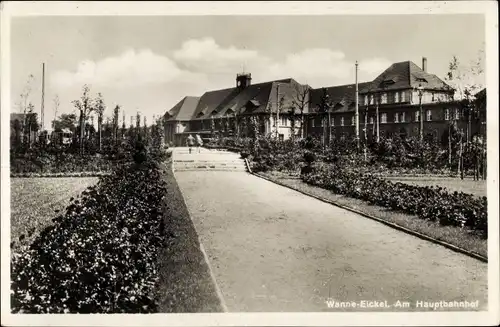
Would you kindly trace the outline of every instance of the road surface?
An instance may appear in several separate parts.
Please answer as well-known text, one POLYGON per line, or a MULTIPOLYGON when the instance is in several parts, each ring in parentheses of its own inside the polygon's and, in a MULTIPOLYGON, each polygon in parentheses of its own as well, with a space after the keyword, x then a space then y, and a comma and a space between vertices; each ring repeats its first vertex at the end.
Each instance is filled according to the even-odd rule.
POLYGON ((432 243, 404 233, 377 222, 312 198, 244 172, 196 172, 176 172, 176 177, 205 250, 228 311, 233 312, 256 312, 366 310, 428 310, 421 305, 437 301, 466 301, 479 304, 479 309, 485 310, 487 305, 487 264, 432 243), (343 303, 342 309, 328 309, 327 299, 343 303), (387 303, 392 308, 379 308, 387 303), (410 307, 396 307, 399 303, 410 307))

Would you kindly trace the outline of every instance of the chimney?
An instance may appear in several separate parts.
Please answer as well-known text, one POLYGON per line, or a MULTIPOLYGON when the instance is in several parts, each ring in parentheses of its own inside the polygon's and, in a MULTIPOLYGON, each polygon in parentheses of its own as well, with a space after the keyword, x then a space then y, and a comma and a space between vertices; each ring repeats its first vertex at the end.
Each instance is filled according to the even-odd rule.
POLYGON ((243 89, 250 85, 251 83, 251 74, 249 73, 239 73, 241 74, 237 74, 236 80, 237 84, 237 86, 239 89, 243 89))
POLYGON ((422 59, 422 70, 427 73, 427 59, 428 58, 424 57, 422 59))

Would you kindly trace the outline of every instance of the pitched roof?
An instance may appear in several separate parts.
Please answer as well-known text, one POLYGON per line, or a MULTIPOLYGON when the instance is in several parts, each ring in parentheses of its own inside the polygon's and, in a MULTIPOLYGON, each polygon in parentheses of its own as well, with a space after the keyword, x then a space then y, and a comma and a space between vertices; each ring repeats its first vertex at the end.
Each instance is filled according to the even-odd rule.
POLYGON ((205 117, 209 117, 214 110, 216 110, 219 105, 225 100, 232 97, 236 92, 236 88, 229 88, 227 89, 217 90, 204 93, 201 97, 196 109, 191 117, 191 119, 201 118, 205 117))
MULTIPOLYGON (((311 90, 311 107, 315 113, 319 111, 323 95, 325 91, 328 96, 328 100, 332 106, 332 112, 345 112, 354 110, 355 100, 356 100, 355 89, 355 84, 347 84, 349 85, 333 86, 334 87, 320 88, 311 90)), ((363 89, 368 87, 371 82, 364 82, 362 83, 358 83, 358 90, 360 91, 363 89)))
POLYGON ((170 110, 166 113, 167 119, 171 121, 186 120, 190 120, 193 114, 197 107, 200 97, 186 96, 170 110))
MULTIPOLYGON (((275 81, 253 84, 241 89, 235 87, 231 88, 206 92, 200 97, 196 108, 188 119, 206 119, 212 117, 220 117, 224 116, 229 112, 237 112, 241 114, 250 113, 260 113, 268 111, 275 112, 276 104, 276 89, 280 84, 280 97, 284 97, 283 107, 289 107, 293 101, 293 95, 304 86, 290 78, 275 81)), ((174 113, 178 110, 183 111, 184 109, 179 107, 180 102, 169 111, 174 113)))
MULTIPOLYGON (((275 81, 273 83, 271 92, 268 101, 267 106, 265 109, 261 107, 260 112, 265 110, 269 112, 275 113, 276 111, 278 101, 277 100, 277 95, 279 92, 280 104, 280 112, 286 113, 290 112, 291 107, 295 109, 295 114, 300 112, 299 104, 300 106, 302 98, 305 94, 304 92, 311 89, 308 85, 304 85, 299 83, 291 78, 290 79, 275 81)), ((304 109, 304 113, 308 113, 309 109, 308 99, 306 97, 303 104, 305 105, 304 109)))
POLYGON ((272 82, 264 82, 266 83, 252 84, 246 87, 238 92, 228 101, 218 106, 218 113, 217 117, 223 116, 230 108, 233 112, 244 113, 248 110, 251 110, 252 112, 256 112, 267 105, 268 100, 272 85, 272 82), (251 101, 251 109, 247 104, 251 101))
POLYGON ((475 98, 476 104, 476 106, 481 110, 486 110, 487 102, 487 98, 486 100, 487 95, 486 92, 486 88, 485 88, 475 94, 476 100, 475 98))
POLYGON ((363 89, 360 89, 360 93, 364 93, 378 91, 404 89, 410 89, 417 88, 420 84, 424 89, 435 90, 452 91, 451 87, 438 77, 436 75, 425 72, 421 68, 411 61, 406 61, 393 64, 382 73, 363 89))
POLYGON ((10 113, 10 121, 12 122, 16 120, 23 121, 25 119, 26 115, 27 114, 21 113, 10 113))
POLYGON ((485 98, 486 96, 486 88, 483 88, 483 89, 476 93, 476 96, 475 94, 476 99, 481 98, 485 98))

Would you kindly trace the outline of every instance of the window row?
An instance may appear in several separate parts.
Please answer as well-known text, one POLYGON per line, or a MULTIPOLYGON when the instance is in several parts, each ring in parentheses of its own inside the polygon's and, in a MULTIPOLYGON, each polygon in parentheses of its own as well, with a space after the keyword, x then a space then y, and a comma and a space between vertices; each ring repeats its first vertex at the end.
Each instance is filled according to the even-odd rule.
MULTIPOLYGON (((406 91, 396 91, 394 92, 388 92, 378 93, 378 99, 380 104, 395 103, 400 103, 409 101, 413 103, 418 103, 420 100, 419 92, 415 91, 409 93, 406 91), (411 98, 406 98, 409 96, 411 98)), ((428 103, 442 101, 447 101, 451 100, 450 95, 445 93, 424 91, 421 95, 421 99, 422 103, 428 103)), ((364 95, 364 99, 362 98, 359 100, 366 105, 375 105, 376 98, 376 94, 370 94, 368 95, 364 95)))
MULTIPOLYGON (((338 126, 346 126, 346 123, 352 125, 356 124, 355 117, 356 116, 352 115, 347 123, 346 120, 348 120, 344 117, 337 118, 331 117, 331 126, 335 126, 339 124, 338 126)), ((405 123, 410 122, 410 118, 406 116, 406 112, 401 112, 392 114, 392 123, 405 123)), ((389 122, 387 113, 379 113, 380 123, 384 124, 389 122)), ((433 121, 432 110, 425 110, 425 121, 433 121)), ((420 122, 420 111, 416 110, 413 115, 413 122, 420 122)), ((445 109, 444 120, 451 120, 451 109, 445 109)), ((453 119, 458 120, 460 119, 460 113, 458 109, 453 110, 453 119)), ((322 127, 323 125, 323 120, 319 120, 319 125, 315 126, 316 120, 312 119, 312 127, 322 127)), ((368 124, 375 124, 375 117, 371 116, 370 115, 368 124)), ((361 113, 359 120, 360 124, 364 124, 364 117, 361 113)), ((328 119, 325 119, 325 123, 328 124, 328 119)))
MULTIPOLYGON (((388 98, 391 97, 391 103, 396 103, 405 102, 407 101, 406 96, 406 92, 404 91, 395 91, 397 92, 389 93, 380 93, 380 104, 387 104, 388 102, 388 98)), ((375 96, 376 95, 373 94, 369 95, 365 95, 364 98, 364 105, 374 105, 375 103, 375 96)))

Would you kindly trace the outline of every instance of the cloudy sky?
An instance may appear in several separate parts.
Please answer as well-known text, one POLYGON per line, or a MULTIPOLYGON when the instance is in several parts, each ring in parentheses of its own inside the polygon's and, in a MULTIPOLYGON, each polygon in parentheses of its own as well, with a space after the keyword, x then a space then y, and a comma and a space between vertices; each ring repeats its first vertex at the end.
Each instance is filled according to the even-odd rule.
POLYGON ((410 60, 421 66, 421 56, 428 57, 428 71, 444 78, 453 54, 465 63, 475 59, 485 40, 484 21, 482 15, 428 15, 344 16, 163 16, 147 17, 77 16, 31 17, 13 18, 11 22, 11 100, 14 111, 30 74, 34 75, 30 99, 39 111, 41 94, 42 62, 46 65, 45 113, 47 126, 54 115, 53 100, 56 95, 60 98, 59 114, 74 112, 70 101, 79 98, 83 84, 89 84, 93 95, 100 91, 110 108, 119 103, 125 111, 128 125, 131 116, 139 111, 150 119, 168 110, 186 95, 199 96, 205 91, 235 86, 235 74, 244 70, 252 73, 253 83, 291 77, 300 82, 316 87, 354 83, 354 62, 359 60, 359 81, 370 81, 394 62, 410 60))

